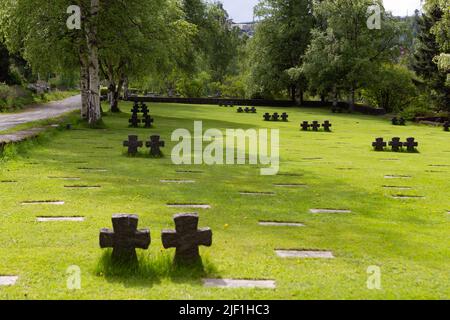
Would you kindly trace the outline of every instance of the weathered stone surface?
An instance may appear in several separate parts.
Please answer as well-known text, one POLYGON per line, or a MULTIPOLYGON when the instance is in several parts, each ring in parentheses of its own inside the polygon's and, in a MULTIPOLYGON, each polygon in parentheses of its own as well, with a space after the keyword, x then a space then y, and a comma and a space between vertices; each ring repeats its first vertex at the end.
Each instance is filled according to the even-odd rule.
POLYGON ((372 143, 373 148, 374 146, 375 151, 384 151, 384 149, 387 145, 383 138, 376 138, 376 141, 372 143))
POLYGON ((276 289, 276 282, 273 280, 250 280, 228 279, 203 279, 203 284, 205 287, 228 288, 255 288, 272 289, 276 289))
POLYGON ((337 214, 351 213, 352 212, 351 210, 335 209, 310 209, 310 212, 314 214, 328 213, 337 214))
POLYGON ((36 220, 38 222, 82 222, 86 219, 83 217, 37 217, 36 220))
POLYGON ((199 218, 198 214, 179 214, 174 216, 175 230, 162 230, 162 241, 164 248, 168 249, 171 248, 176 248, 175 261, 181 263, 192 263, 200 260, 199 247, 201 245, 210 247, 212 244, 212 232, 210 228, 204 228, 198 229, 199 218))
POLYGON ((136 135, 129 135, 128 137, 128 141, 124 141, 123 144, 124 147, 128 147, 128 154, 133 156, 137 154, 138 152, 138 148, 143 147, 143 142, 138 140, 138 136, 136 135))
POLYGON ((387 179, 409 179, 413 178, 411 176, 403 175, 385 175, 384 178, 387 179))
POLYGON ((316 258, 329 259, 333 259, 334 257, 333 253, 331 251, 311 250, 275 250, 276 253, 279 257, 284 258, 316 258))
POLYGON ((260 220, 259 225, 264 226, 284 227, 304 227, 305 225, 301 223, 297 222, 288 222, 270 221, 261 221, 260 220))
POLYGON ((416 146, 417 148, 419 144, 414 140, 416 139, 411 137, 406 139, 408 141, 402 144, 406 147, 408 152, 415 152, 416 150, 416 146))
POLYGON ((395 137, 391 139, 393 140, 389 142, 389 146, 393 147, 392 148, 392 151, 397 152, 401 151, 402 147, 403 147, 403 143, 401 142, 399 137, 395 137))
POLYGON ((194 180, 190 180, 174 179, 167 179, 163 180, 160 180, 161 183, 167 183, 184 184, 191 184, 197 182, 194 180))
POLYGON ((276 194, 273 192, 252 192, 246 191, 242 191, 238 193, 242 194, 240 195, 257 196, 273 196, 276 194))
POLYGON ((206 204, 179 204, 175 203, 173 204, 167 204, 167 207, 174 208, 185 208, 202 209, 210 209, 211 207, 210 205, 206 204))
POLYGON ((157 157, 163 156, 162 155, 160 148, 165 146, 165 142, 160 140, 160 136, 158 135, 154 135, 152 136, 151 136, 149 141, 146 142, 146 147, 149 148, 150 148, 150 155, 157 157))
POLYGON ((0 276, 0 286, 11 286, 15 285, 19 277, 17 276, 0 276))
POLYGON ((64 201, 54 200, 46 200, 42 201, 25 201, 20 204, 24 205, 64 205, 65 203, 64 201))
POLYGON ((130 262, 137 261, 137 257, 135 248, 148 249, 151 242, 150 230, 148 229, 137 230, 138 222, 138 215, 119 214, 112 217, 113 230, 104 228, 100 230, 99 242, 101 248, 113 248, 112 258, 114 262, 124 261, 128 261, 130 262))
POLYGON ((425 197, 423 196, 407 195, 393 195, 392 198, 397 199, 422 199, 425 197))

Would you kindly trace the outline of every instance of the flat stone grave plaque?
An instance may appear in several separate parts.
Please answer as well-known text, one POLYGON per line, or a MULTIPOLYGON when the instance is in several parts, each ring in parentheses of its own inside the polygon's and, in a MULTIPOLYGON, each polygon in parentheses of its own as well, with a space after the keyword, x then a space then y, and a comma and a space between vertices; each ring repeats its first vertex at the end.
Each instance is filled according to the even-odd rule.
POLYGON ((228 288, 251 288, 272 289, 276 289, 276 282, 273 280, 250 280, 228 279, 203 279, 203 284, 205 287, 228 288))
POLYGON ((275 251, 278 256, 282 258, 316 258, 329 259, 333 259, 334 257, 333 253, 331 251, 313 250, 285 250, 277 249, 275 251))

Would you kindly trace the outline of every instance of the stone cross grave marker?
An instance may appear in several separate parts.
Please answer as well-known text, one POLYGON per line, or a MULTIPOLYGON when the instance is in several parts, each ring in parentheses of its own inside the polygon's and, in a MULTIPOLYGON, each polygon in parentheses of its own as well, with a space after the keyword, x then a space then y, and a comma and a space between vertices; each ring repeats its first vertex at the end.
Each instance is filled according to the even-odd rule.
POLYGON ((239 107, 237 110, 238 113, 243 113, 244 111, 242 107, 239 107))
POLYGON ((406 124, 406 121, 402 116, 398 121, 398 125, 403 126, 407 125, 406 124))
POLYGON ((270 121, 271 117, 272 116, 268 113, 265 113, 263 117, 264 117, 264 121, 270 121))
POLYGON ((128 147, 128 154, 131 155, 136 155, 138 151, 138 147, 139 148, 143 146, 143 142, 142 141, 138 141, 138 136, 136 135, 129 135, 128 137, 128 141, 124 141, 123 144, 124 147, 128 147))
POLYGON ((391 121, 393 125, 398 125, 398 119, 399 118, 395 117, 394 118, 393 117, 391 121))
POLYGON ((141 111, 143 114, 144 119, 148 114, 149 113, 149 109, 145 103, 142 103, 141 107, 141 111))
POLYGON ((150 148, 150 154, 153 156, 161 156, 162 154, 160 148, 165 146, 165 142, 164 141, 160 141, 160 136, 158 135, 154 135, 150 137, 150 141, 147 141, 146 143, 146 147, 149 148, 150 148))
POLYGON ((141 123, 141 120, 139 119, 137 114, 133 114, 129 120, 130 125, 131 127, 135 127, 135 128, 139 126, 139 123, 141 123))
POLYGON ((273 121, 278 121, 280 117, 278 113, 276 111, 272 116, 273 121))
POLYGON ((320 125, 318 121, 313 121, 312 125, 311 123, 311 129, 312 127, 313 131, 318 131, 321 125, 320 125))
POLYGON ((187 263, 192 263, 200 260, 199 247, 201 245, 208 246, 212 246, 212 232, 210 228, 204 228, 198 229, 199 216, 196 214, 180 214, 174 216, 175 230, 162 230, 162 240, 164 248, 176 248, 175 259, 176 262, 187 263))
POLYGON ((285 112, 281 115, 282 121, 288 121, 288 117, 289 117, 287 113, 285 112))
POLYGON ((403 146, 403 143, 401 142, 399 137, 392 138, 392 141, 389 142, 389 146, 391 146, 393 151, 398 152, 400 151, 403 146))
POLYGON ((129 262, 133 262, 137 261, 137 257, 135 248, 148 249, 151 242, 150 230, 146 229, 138 230, 137 228, 139 219, 137 215, 119 214, 112 217, 113 230, 105 228, 100 230, 99 242, 101 248, 113 248, 112 257, 113 261, 118 262, 122 261, 129 262))
POLYGON ((253 113, 257 113, 257 109, 253 106, 250 110, 252 114, 253 113))
POLYGON ((245 113, 249 113, 250 112, 250 108, 248 107, 247 107, 244 109, 245 113))
POLYGON ((407 150, 410 152, 414 152, 416 151, 416 147, 418 147, 418 142, 415 141, 415 138, 411 137, 406 139, 408 141, 404 143, 403 142, 403 146, 407 147, 407 150))
POLYGON ((145 128, 151 128, 154 121, 154 120, 151 116, 147 114, 144 119, 143 121, 145 128))
POLYGON ((326 132, 330 132, 331 130, 332 125, 327 119, 322 125, 322 126, 326 132))
POLYGON ((376 138, 376 141, 372 143, 372 145, 375 149, 375 151, 383 151, 384 149, 387 145, 383 138, 376 138))
POLYGON ((309 121, 304 121, 301 125, 302 130, 304 131, 308 131, 308 130, 310 126, 308 122, 309 121))
POLYGON ((140 108, 137 102, 134 103, 136 104, 134 104, 132 109, 131 110, 131 111, 133 115, 137 115, 139 113, 140 109, 140 108))

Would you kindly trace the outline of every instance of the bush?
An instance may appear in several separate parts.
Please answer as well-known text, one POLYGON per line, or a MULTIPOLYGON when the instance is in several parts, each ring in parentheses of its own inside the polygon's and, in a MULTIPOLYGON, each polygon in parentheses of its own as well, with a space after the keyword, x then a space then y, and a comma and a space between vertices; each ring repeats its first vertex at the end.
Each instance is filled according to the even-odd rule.
POLYGON ((410 104, 414 99, 417 93, 417 90, 413 82, 414 74, 405 67, 401 65, 384 64, 378 73, 373 76, 372 80, 366 88, 362 90, 362 93, 364 100, 373 106, 384 109, 388 112, 400 112, 410 104))

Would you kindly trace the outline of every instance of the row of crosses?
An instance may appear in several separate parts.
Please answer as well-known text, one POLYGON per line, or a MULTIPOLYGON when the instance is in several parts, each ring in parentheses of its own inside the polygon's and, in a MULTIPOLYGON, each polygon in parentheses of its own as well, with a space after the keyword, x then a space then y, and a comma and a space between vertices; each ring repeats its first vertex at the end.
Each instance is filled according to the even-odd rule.
POLYGON ((402 126, 406 125, 406 121, 403 117, 399 118, 396 117, 392 118, 392 124, 394 125, 398 125, 402 126))
POLYGON ((300 126, 303 131, 308 131, 310 127, 313 131, 319 131, 320 127, 324 127, 324 131, 329 132, 331 131, 332 124, 327 120, 321 125, 318 121, 313 121, 310 125, 308 121, 306 121, 302 122, 300 126))
MULTIPOLYGON (((145 146, 150 149, 150 155, 157 157, 160 157, 162 154, 160 148, 165 146, 165 142, 160 140, 160 136, 158 135, 152 135, 149 141, 145 142, 145 146)), ((128 154, 134 156, 138 153, 138 148, 142 148, 144 144, 141 140, 140 142, 139 139, 137 135, 129 135, 128 137, 128 141, 124 141, 123 144, 124 147, 128 147, 128 154)))
MULTIPOLYGON (((101 248, 113 248, 112 257, 113 262, 137 262, 136 248, 145 249, 149 248, 151 241, 150 229, 137 229, 139 219, 137 215, 118 214, 120 215, 113 215, 112 220, 113 230, 104 228, 100 230, 99 241, 101 248)), ((208 246, 212 246, 212 232, 210 228, 202 228, 198 229, 199 216, 195 213, 192 214, 179 214, 174 216, 175 230, 163 230, 161 236, 163 245, 165 249, 176 248, 175 259, 175 263, 194 263, 200 260, 199 245, 208 246)))
POLYGON ((139 127, 139 123, 143 123, 145 128, 151 128, 154 121, 154 120, 149 114, 149 110, 146 104, 142 102, 140 106, 138 102, 135 102, 132 109, 131 108, 132 115, 130 119, 129 120, 130 127, 139 127), (142 113, 142 119, 139 119, 139 113, 142 113))
POLYGON ((403 151, 403 147, 406 147, 408 152, 415 152, 417 147, 418 147, 418 142, 414 140, 416 139, 414 138, 408 138, 407 137, 406 142, 401 142, 401 139, 397 137, 394 137, 389 143, 385 142, 383 138, 377 138, 372 144, 373 148, 374 146, 375 151, 384 151, 388 144, 392 149, 392 151, 397 152, 403 151))
POLYGON ((238 113, 257 113, 257 111, 255 107, 249 108, 250 107, 246 107, 244 110, 242 107, 239 107, 237 110, 238 113))
POLYGON ((263 115, 264 121, 279 121, 281 117, 282 121, 288 121, 288 117, 289 117, 287 113, 285 111, 284 113, 280 115, 276 112, 272 115, 271 115, 268 113, 266 113, 263 115))

